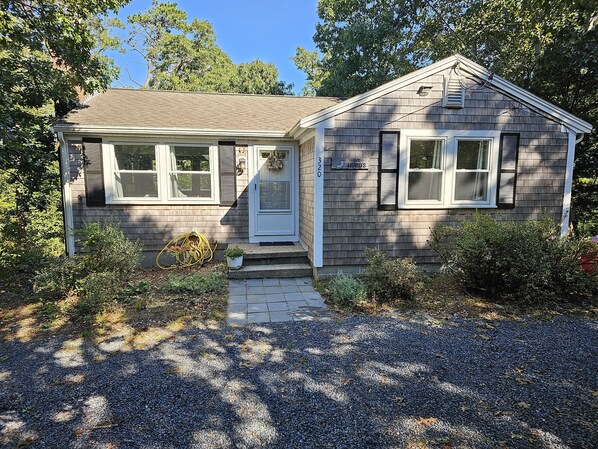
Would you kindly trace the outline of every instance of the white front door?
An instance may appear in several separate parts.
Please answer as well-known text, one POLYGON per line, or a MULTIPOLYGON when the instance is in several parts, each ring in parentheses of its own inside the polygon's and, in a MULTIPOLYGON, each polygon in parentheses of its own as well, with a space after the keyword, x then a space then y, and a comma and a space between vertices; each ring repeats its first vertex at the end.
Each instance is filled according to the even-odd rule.
POLYGON ((255 242, 280 241, 298 241, 297 199, 298 177, 296 160, 297 156, 295 147, 291 145, 259 146, 255 145, 254 149, 255 173, 251 186, 250 211, 252 223, 250 239, 255 242))

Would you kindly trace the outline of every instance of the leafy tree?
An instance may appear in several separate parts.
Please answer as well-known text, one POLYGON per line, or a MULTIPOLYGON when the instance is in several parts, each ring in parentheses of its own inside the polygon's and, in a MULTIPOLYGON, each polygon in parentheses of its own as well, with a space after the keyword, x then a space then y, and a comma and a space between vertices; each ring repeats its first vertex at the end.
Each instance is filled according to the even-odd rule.
MULTIPOLYGON (((315 92, 319 95, 348 96, 359 94, 420 67, 455 53, 460 53, 506 78, 591 123, 596 123, 598 116, 598 17, 595 0, 441 0, 319 0, 318 5, 319 22, 314 38, 319 53, 312 53, 298 47, 295 58, 296 66, 306 72, 308 80, 304 92, 315 92)), ((594 131, 578 145, 575 167, 574 202, 574 219, 593 224, 588 232, 598 233, 598 133, 594 131)))
POLYGON ((292 95, 292 91, 293 85, 278 80, 278 71, 276 67, 273 63, 266 63, 258 59, 248 63, 242 63, 237 66, 237 76, 234 82, 234 91, 239 93, 252 94, 257 94, 264 93, 274 95, 292 95))
POLYGON ((201 91, 205 92, 227 92, 265 94, 291 94, 292 86, 278 80, 278 69, 271 63, 265 63, 258 59, 251 62, 235 65, 231 59, 216 43, 216 35, 210 22, 195 19, 188 23, 186 13, 178 8, 177 3, 153 0, 152 6, 146 11, 129 16, 129 34, 124 42, 133 50, 140 54, 147 62, 147 76, 141 87, 153 89, 201 91))
POLYGON ((53 203, 53 194, 58 189, 58 172, 52 168, 57 159, 56 143, 50 127, 57 117, 63 114, 72 106, 79 95, 100 90, 108 86, 117 70, 103 52, 112 43, 103 30, 102 18, 128 2, 123 0, 0 0, 0 130, 0 175, 13 196, 10 208, 16 222, 16 244, 20 247, 25 239, 31 211, 44 209, 53 203))

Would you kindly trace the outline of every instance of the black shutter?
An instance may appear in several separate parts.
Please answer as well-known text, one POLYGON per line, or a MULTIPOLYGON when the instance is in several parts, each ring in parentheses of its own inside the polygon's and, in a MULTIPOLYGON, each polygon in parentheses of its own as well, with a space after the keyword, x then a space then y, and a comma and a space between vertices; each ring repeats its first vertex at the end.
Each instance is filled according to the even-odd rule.
POLYGON ((497 201, 498 208, 515 208, 515 202, 517 170, 519 143, 520 137, 518 133, 502 133, 500 139, 500 157, 498 178, 497 201))
POLYGON ((380 131, 379 153, 378 174, 378 210, 395 210, 398 206, 398 182, 399 160, 399 140, 400 132, 380 131))
POLYGON ((219 174, 220 196, 220 206, 234 206, 237 200, 236 183, 236 170, 235 147, 235 142, 230 142, 219 142, 219 174))
POLYGON ((102 138, 83 138, 84 176, 85 176, 86 204, 89 207, 101 207, 105 206, 105 192, 102 155, 102 138))

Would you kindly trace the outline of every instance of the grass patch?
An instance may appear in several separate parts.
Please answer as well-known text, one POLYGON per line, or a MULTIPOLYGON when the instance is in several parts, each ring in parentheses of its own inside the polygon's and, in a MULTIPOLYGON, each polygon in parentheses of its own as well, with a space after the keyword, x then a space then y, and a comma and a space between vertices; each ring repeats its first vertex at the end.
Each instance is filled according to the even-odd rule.
POLYGON ((12 288, 6 284, 0 286, 0 339, 26 341, 52 333, 67 332, 100 342, 116 335, 124 336, 129 347, 148 346, 151 341, 164 339, 190 324, 216 325, 225 320, 227 301, 227 281, 222 267, 213 265, 199 268, 163 271, 158 269, 141 269, 114 300, 107 303, 102 309, 85 319, 80 316, 80 309, 87 306, 78 295, 72 295, 56 300, 44 300, 30 289, 12 288))

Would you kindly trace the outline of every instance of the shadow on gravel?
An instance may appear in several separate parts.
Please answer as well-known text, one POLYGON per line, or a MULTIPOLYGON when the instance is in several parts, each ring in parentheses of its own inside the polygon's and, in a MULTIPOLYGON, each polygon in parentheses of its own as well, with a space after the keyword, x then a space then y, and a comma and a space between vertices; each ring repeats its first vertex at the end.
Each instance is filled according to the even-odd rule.
POLYGON ((281 323, 276 325, 189 330, 149 348, 123 353, 109 346, 100 347, 79 339, 57 338, 41 343, 0 342, 0 447, 122 448, 269 447, 359 447, 454 448, 539 447, 544 448, 589 447, 597 440, 596 415, 597 383, 596 324, 591 321, 562 319, 549 323, 524 323, 504 322, 496 327, 488 322, 447 320, 442 326, 390 319, 354 318, 338 323, 281 323))

